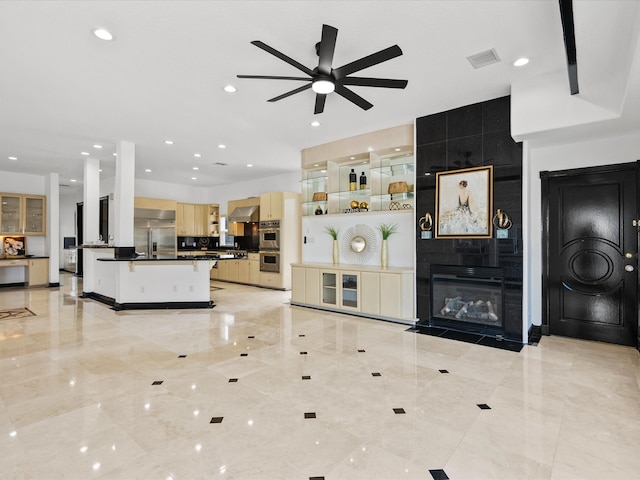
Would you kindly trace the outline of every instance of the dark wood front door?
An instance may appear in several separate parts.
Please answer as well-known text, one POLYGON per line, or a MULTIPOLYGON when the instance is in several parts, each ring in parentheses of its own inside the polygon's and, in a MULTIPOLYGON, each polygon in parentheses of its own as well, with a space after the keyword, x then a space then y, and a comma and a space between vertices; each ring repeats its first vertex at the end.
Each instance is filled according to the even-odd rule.
POLYGON ((543 294, 546 317, 543 321, 543 332, 547 333, 626 345, 638 346, 638 278, 637 177, 638 165, 634 163, 567 171, 542 173, 543 213, 543 249, 544 253, 543 294))

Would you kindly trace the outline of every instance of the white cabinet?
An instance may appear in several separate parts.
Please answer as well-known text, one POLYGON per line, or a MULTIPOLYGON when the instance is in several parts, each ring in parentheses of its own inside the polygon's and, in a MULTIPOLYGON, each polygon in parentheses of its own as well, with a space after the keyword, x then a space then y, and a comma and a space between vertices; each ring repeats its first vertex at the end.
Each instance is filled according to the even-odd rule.
POLYGON ((376 272, 364 271, 360 273, 361 281, 361 312, 374 315, 380 315, 380 303, 379 299, 380 293, 380 275, 376 272))
POLYGON ((273 220, 282 220, 283 214, 283 192, 273 192, 260 195, 260 221, 273 220))
POLYGON ((391 267, 386 269, 378 267, 351 265, 311 264, 294 264, 292 268, 292 290, 291 301, 292 305, 312 306, 370 317, 397 321, 403 323, 415 323, 414 302, 414 272, 412 268, 391 267))

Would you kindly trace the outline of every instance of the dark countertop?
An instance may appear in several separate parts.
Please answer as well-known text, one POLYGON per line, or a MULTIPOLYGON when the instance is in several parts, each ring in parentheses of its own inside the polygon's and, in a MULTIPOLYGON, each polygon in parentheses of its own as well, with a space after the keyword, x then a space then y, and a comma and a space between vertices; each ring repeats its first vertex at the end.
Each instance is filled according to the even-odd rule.
POLYGON ((211 255, 193 256, 184 256, 163 255, 159 256, 155 256, 149 257, 145 256, 110 258, 98 258, 97 261, 116 262, 132 261, 139 262, 162 261, 186 261, 184 262, 193 261, 205 261, 216 260, 218 259, 211 255))

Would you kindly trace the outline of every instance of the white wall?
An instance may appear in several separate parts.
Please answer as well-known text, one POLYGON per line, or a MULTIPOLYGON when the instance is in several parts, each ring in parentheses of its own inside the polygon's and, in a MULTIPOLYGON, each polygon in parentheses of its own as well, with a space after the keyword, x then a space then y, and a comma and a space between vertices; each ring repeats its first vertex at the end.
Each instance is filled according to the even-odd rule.
POLYGON ((528 321, 526 329, 531 325, 540 325, 542 320, 542 235, 541 188, 540 171, 552 171, 594 166, 634 162, 640 159, 640 134, 604 138, 553 146, 537 147, 525 141, 525 165, 523 166, 526 184, 525 189, 529 193, 523 200, 523 208, 528 216, 528 233, 524 238, 527 243, 525 260, 528 273, 525 277, 525 298, 528 298, 525 315, 528 321))
POLYGON ((338 238, 340 245, 341 263, 352 263, 364 265, 380 266, 381 235, 377 227, 381 223, 398 225, 398 232, 389 237, 389 267, 415 267, 415 232, 414 211, 400 212, 402 213, 378 212, 356 213, 339 215, 321 216, 307 216, 302 218, 302 236, 306 238, 306 242, 302 246, 302 263, 332 263, 332 250, 333 238, 325 231, 325 227, 332 227, 339 230, 338 238), (343 243, 349 229, 358 224, 366 225, 372 229, 375 236, 375 249, 368 261, 362 263, 354 259, 349 260, 349 252, 344 251, 349 248, 343 243))

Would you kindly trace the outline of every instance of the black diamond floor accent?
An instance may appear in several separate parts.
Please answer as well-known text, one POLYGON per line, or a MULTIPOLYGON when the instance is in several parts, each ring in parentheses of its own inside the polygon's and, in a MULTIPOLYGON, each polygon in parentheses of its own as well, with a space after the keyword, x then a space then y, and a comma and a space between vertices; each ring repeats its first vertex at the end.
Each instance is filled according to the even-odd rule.
POLYGON ((238 378, 231 378, 227 381, 230 383, 234 383, 238 382, 238 378))
POLYGON ((307 419, 315 419, 316 417, 316 413, 314 412, 308 412, 304 413, 304 418, 307 419))
POLYGON ((429 470, 430 473, 434 480, 449 480, 449 478, 446 474, 444 470, 440 469, 435 469, 433 470, 429 470))
POLYGON ((302 351, 301 350, 300 355, 307 355, 307 352, 306 351, 302 351))
POLYGON ((377 372, 373 372, 371 375, 375 377, 380 377, 381 375, 381 373, 377 372))
POLYGON ((489 405, 485 404, 477 404, 478 407, 483 410, 491 409, 491 407, 489 405))
POLYGON ((439 372, 444 374, 449 373, 449 371, 445 369, 440 369, 439 372))
POLYGON ((306 335, 304 334, 300 334, 297 336, 301 337, 305 337, 306 335))
POLYGON ((160 385, 164 382, 162 381, 155 381, 151 384, 154 385, 160 385))
POLYGON ((214 424, 215 423, 222 423, 223 419, 223 417, 212 417, 210 423, 214 424))
POLYGON ((188 356, 186 355, 179 355, 178 358, 185 358, 188 356))
POLYGON ((244 357, 248 356, 248 353, 243 353, 239 356, 244 357))
POLYGON ((302 380, 310 380, 311 378, 311 376, 305 375, 306 376, 302 376, 302 380))
POLYGON ((309 480, 325 480, 325 477, 323 476, 316 476, 312 477, 309 477, 309 480))
POLYGON ((366 351, 363 349, 358 349, 359 354, 360 353, 364 353, 366 351))
POLYGON ((254 339, 256 337, 252 335, 247 337, 250 339, 254 339))
POLYGON ((406 410, 405 412, 404 408, 393 408, 394 413, 397 414, 406 414, 406 410))

